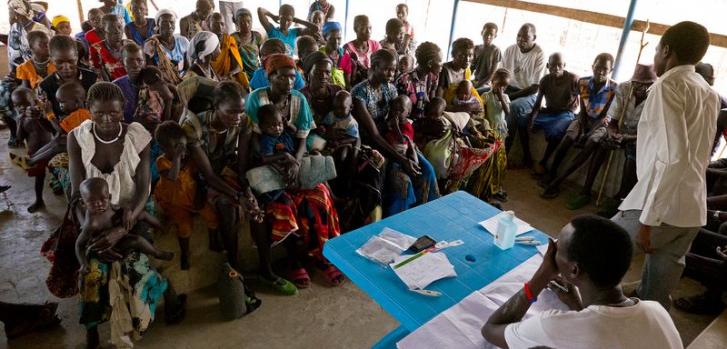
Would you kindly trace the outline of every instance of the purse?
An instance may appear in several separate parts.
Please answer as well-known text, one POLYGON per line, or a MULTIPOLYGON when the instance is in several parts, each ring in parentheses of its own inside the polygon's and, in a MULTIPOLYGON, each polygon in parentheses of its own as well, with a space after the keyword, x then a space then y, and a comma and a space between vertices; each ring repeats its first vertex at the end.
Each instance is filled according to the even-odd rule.
POLYGON ((277 190, 283 189, 287 187, 287 183, 284 181, 283 176, 270 165, 264 165, 251 169, 246 172, 245 176, 251 188, 258 194, 262 194, 277 190))
POLYGON ((335 165, 333 157, 320 155, 310 155, 304 157, 301 161, 300 165, 298 182, 301 189, 312 189, 320 184, 337 177, 335 165))

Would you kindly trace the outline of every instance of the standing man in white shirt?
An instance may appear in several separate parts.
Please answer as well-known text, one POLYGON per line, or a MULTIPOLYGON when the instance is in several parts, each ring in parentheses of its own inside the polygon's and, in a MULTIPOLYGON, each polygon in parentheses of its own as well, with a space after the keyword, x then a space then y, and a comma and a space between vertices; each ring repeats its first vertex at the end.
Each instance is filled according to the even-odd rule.
POLYGON ((676 287, 685 266, 685 255, 707 216, 705 175, 710 156, 719 108, 719 97, 702 77, 695 72, 695 66, 703 57, 709 46, 709 32, 697 23, 685 21, 670 27, 663 35, 656 49, 653 65, 659 78, 651 87, 638 126, 637 149, 637 172, 638 182, 619 207, 620 212, 612 219, 630 233, 638 249, 647 254, 643 270, 641 283, 636 292, 639 298, 659 301, 668 311, 671 305, 671 293, 676 287))
POLYGON ((501 348, 519 348, 545 347, 563 349, 602 348, 679 349, 684 348, 679 334, 667 311, 656 302, 625 297, 619 284, 631 264, 633 246, 629 234, 615 223, 596 215, 583 215, 575 218, 560 231, 557 243, 551 240, 541 265, 524 287, 491 315, 482 329, 482 334, 487 341, 501 348), (548 310, 521 320, 542 292, 557 292, 559 297, 571 310, 548 310), (558 285, 553 284, 553 279, 558 279, 558 285))
MULTIPOLYGON (((502 60, 502 67, 510 71, 512 75, 511 83, 506 92, 511 99, 510 112, 507 121, 509 132, 506 142, 506 149, 509 151, 520 124, 527 128, 528 119, 536 100, 540 80, 545 70, 546 64, 544 53, 540 46, 535 43, 536 37, 536 27, 530 23, 524 23, 518 32, 516 43, 505 50, 502 60)), ((532 166, 532 160, 524 165, 528 167, 532 166)))

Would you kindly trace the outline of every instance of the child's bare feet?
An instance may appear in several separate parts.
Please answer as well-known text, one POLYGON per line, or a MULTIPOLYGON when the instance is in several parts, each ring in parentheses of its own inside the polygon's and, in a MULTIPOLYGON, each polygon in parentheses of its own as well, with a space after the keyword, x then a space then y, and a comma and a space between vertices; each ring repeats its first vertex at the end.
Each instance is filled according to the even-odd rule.
POLYGON ((37 201, 27 208, 27 211, 30 213, 34 213, 40 210, 45 208, 45 205, 43 201, 37 201))

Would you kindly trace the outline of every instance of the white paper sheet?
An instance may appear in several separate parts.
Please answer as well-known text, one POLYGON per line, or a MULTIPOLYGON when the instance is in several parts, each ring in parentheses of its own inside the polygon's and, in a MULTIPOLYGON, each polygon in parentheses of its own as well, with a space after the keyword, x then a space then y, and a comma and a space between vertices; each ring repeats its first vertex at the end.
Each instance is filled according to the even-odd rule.
MULTIPOLYGON (((458 303, 437 316, 397 343, 398 349, 452 348, 467 349, 497 348, 495 346, 485 341, 481 334, 481 328, 487 320, 491 314, 522 288, 524 282, 528 281, 542 262, 542 254, 537 254, 479 291, 474 292, 458 303)), ((538 297, 538 301, 533 304, 526 314, 525 319, 549 309, 568 310, 567 306, 560 301, 556 294, 546 289, 538 297)))
POLYGON ((390 263, 417 240, 413 237, 388 228, 384 228, 381 233, 370 238, 363 246, 356 250, 358 254, 373 261, 386 265, 390 263))
POLYGON ((410 289, 424 289, 430 284, 443 278, 454 277, 457 275, 453 266, 449 261, 446 255, 440 252, 435 252, 431 253, 426 253, 407 263, 398 268, 394 268, 394 266, 412 257, 412 255, 398 256, 390 266, 394 272, 405 284, 410 289))
MULTIPOLYGON (((479 225, 486 229, 489 233, 495 236, 498 226, 500 216, 506 213, 502 212, 484 221, 480 222, 479 221, 479 225)), ((534 229, 531 225, 515 216, 514 221, 516 223, 517 229, 516 236, 523 234, 530 231, 534 229)))

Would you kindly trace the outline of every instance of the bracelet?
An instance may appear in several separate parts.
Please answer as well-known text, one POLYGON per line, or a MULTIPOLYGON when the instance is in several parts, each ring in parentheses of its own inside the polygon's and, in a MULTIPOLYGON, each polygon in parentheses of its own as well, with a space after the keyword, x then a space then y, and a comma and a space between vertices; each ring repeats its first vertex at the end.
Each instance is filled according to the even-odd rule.
POLYGON ((524 283, 524 291, 527 301, 532 304, 533 303, 537 301, 537 297, 534 297, 528 283, 524 283))

